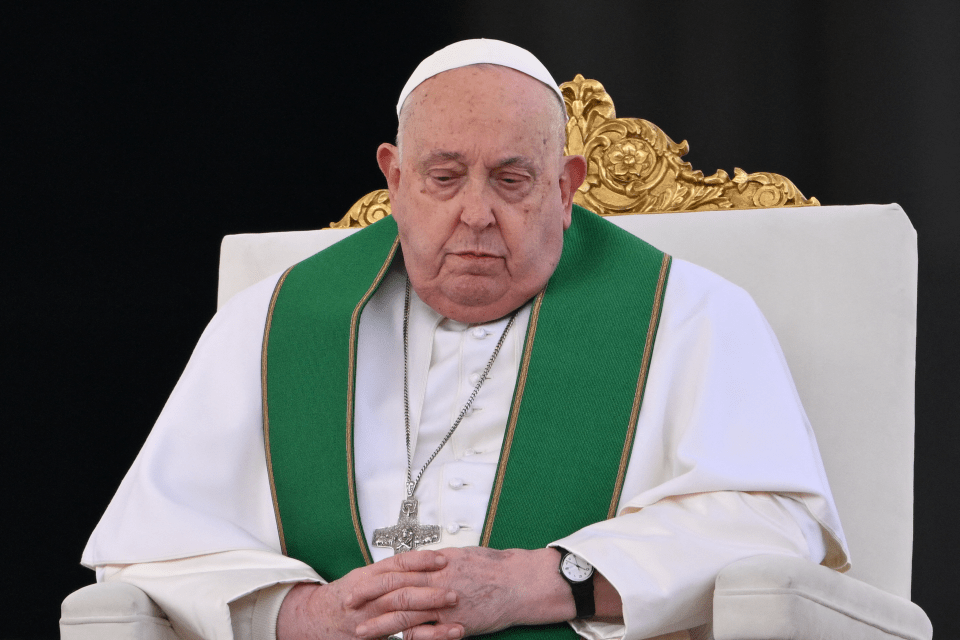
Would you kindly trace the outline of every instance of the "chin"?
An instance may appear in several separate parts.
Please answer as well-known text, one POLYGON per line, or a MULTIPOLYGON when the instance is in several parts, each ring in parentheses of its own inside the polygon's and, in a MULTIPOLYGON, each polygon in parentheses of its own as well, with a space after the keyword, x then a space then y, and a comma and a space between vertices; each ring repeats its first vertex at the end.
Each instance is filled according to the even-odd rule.
POLYGON ((536 294, 536 291, 528 295, 505 286, 483 286, 476 283, 469 287, 467 283, 457 283, 457 286, 445 287, 441 289, 441 308, 435 308, 440 314, 457 321, 467 323, 480 323, 493 321, 508 315, 523 305, 536 294))
POLYGON ((504 297, 505 287, 497 286, 487 282, 483 282, 484 278, 467 276, 459 278, 457 282, 445 287, 440 287, 444 297, 461 307, 478 308, 494 305, 504 297))

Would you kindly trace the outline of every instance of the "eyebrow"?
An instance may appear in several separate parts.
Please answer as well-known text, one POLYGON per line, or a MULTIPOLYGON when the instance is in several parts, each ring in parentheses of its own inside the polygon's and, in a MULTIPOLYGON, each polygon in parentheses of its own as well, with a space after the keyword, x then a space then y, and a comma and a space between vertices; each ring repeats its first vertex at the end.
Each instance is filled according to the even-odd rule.
MULTIPOLYGON (((539 173, 538 165, 528 158, 524 156, 512 156, 504 159, 496 163, 493 167, 494 170, 509 167, 517 167, 528 171, 535 175, 539 173)), ((458 152, 446 151, 434 151, 421 161, 418 165, 422 168, 426 168, 439 161, 448 160, 456 162, 464 162, 464 155, 458 152)))
POLYGON ((463 155, 457 152, 443 151, 434 151, 420 161, 418 164, 422 169, 430 166, 433 164, 443 160, 449 160, 457 162, 462 162, 464 158, 463 155))
POLYGON ((512 166, 527 170, 533 174, 539 173, 538 166, 529 158, 522 156, 515 156, 501 161, 494 166, 494 169, 498 169, 512 166))

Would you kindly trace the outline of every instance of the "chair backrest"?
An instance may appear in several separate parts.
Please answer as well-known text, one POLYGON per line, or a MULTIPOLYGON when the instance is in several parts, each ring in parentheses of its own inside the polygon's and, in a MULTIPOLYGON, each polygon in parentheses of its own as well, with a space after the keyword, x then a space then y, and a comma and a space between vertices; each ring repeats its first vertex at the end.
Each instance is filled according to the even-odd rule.
MULTIPOLYGON (((896 204, 615 216, 608 219, 671 254, 709 268, 749 291, 765 314, 780 341, 817 437, 851 551, 854 577, 909 600, 913 527, 913 453, 917 259, 915 231, 900 207, 896 204)), ((220 306, 240 290, 340 240, 356 230, 324 230, 227 236, 222 243, 219 297, 220 306)))

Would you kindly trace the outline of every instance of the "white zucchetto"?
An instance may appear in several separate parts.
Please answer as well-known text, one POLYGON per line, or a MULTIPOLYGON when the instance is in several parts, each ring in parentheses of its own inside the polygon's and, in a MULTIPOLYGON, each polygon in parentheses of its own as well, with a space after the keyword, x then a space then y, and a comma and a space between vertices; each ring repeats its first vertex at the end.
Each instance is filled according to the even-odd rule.
POLYGON ((542 82, 556 93, 563 105, 563 97, 556 82, 543 64, 531 52, 512 44, 494 39, 471 39, 454 43, 436 52, 422 61, 415 70, 402 89, 397 106, 398 118, 404 102, 409 94, 424 81, 442 72, 461 67, 477 64, 495 64, 517 70, 542 82))

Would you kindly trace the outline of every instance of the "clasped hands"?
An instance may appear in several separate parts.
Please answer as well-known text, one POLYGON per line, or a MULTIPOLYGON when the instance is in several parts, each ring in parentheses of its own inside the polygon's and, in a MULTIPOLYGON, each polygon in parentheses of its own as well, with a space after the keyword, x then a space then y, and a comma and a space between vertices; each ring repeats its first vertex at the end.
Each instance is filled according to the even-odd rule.
POLYGON ((572 619, 576 613, 571 591, 557 571, 560 555, 555 549, 521 550, 496 550, 478 547, 469 547, 404 553, 358 569, 326 585, 300 584, 289 592, 281 607, 277 627, 277 639, 282 640, 312 640, 318 638, 379 638, 403 631, 407 640, 454 640, 465 636, 493 632, 513 625, 546 623, 572 619))

